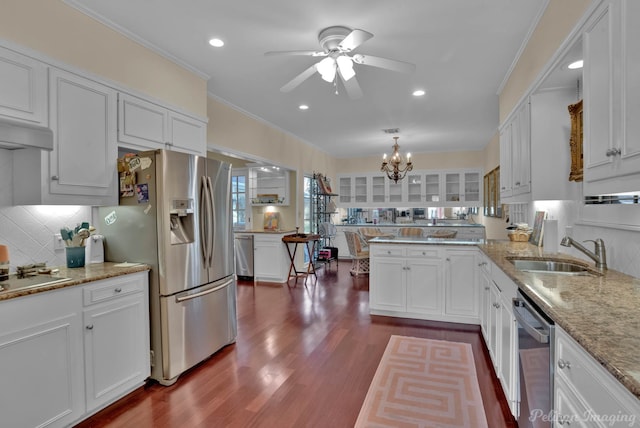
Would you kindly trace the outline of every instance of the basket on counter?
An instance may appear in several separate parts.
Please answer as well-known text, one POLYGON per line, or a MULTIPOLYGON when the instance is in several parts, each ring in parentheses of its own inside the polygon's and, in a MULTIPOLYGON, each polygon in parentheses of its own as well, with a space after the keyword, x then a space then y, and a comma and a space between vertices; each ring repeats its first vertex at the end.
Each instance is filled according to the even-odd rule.
POLYGON ((510 241, 517 242, 524 242, 528 241, 531 235, 531 232, 527 231, 515 230, 508 232, 508 236, 510 240, 510 241))

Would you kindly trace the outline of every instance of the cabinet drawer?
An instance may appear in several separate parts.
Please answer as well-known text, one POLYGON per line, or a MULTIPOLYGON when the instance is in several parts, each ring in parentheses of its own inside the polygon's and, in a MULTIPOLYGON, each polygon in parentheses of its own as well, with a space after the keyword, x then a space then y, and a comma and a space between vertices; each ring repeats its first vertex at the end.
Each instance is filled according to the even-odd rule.
POLYGON ((592 409, 594 414, 605 415, 628 414, 635 414, 640 411, 637 399, 610 374, 604 369, 578 344, 559 328, 556 328, 556 359, 555 363, 556 377, 560 377, 569 385, 576 395, 582 398, 588 408, 592 409))
POLYGON ((371 255, 375 256, 390 257, 404 257, 404 248, 401 246, 371 246, 371 255))
POLYGON ((432 247, 428 248, 423 247, 413 248, 409 247, 407 251, 407 256, 410 257, 433 258, 439 258, 440 254, 437 248, 432 247))
POLYGON ((123 296, 141 292, 143 291, 144 283, 144 276, 147 272, 137 274, 123 275, 118 277, 97 282, 97 283, 84 287, 83 292, 83 302, 85 306, 109 300, 123 296))

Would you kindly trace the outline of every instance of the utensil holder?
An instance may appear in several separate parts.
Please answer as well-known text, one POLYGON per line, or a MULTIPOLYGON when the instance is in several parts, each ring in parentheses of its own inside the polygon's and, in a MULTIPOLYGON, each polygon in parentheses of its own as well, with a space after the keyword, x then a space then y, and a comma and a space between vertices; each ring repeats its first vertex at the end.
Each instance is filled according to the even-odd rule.
POLYGON ((85 247, 66 247, 66 259, 68 268, 79 268, 85 266, 85 247))

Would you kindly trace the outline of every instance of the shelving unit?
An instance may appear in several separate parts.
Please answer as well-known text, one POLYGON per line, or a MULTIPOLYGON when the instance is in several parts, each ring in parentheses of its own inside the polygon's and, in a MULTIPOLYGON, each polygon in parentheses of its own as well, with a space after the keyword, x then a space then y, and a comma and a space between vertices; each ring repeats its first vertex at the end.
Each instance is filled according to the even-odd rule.
POLYGON ((316 252, 313 256, 317 263, 331 263, 333 260, 337 262, 338 256, 337 248, 333 246, 332 240, 334 236, 330 230, 335 230, 331 218, 336 211, 335 204, 331 203, 331 197, 338 197, 338 194, 329 192, 322 185, 320 180, 324 180, 324 176, 319 173, 314 173, 311 191, 311 198, 313 221, 312 220, 313 233, 318 233, 321 237, 316 247, 316 252), (322 251, 328 249, 330 252, 329 257, 321 257, 322 251))

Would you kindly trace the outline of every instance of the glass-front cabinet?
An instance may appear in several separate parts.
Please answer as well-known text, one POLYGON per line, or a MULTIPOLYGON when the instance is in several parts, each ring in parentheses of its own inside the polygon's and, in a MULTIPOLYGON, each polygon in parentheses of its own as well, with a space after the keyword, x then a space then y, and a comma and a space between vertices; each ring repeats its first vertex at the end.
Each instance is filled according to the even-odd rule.
POLYGON ((380 173, 349 175, 338 175, 340 193, 339 202, 342 207, 396 207, 402 205, 419 207, 424 206, 459 206, 460 202, 476 204, 480 205, 482 201, 482 174, 480 169, 463 169, 455 170, 438 171, 433 170, 413 171, 396 183, 380 173))

